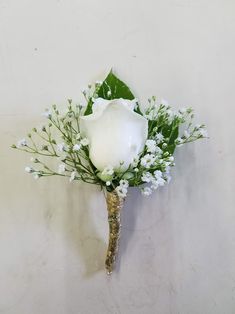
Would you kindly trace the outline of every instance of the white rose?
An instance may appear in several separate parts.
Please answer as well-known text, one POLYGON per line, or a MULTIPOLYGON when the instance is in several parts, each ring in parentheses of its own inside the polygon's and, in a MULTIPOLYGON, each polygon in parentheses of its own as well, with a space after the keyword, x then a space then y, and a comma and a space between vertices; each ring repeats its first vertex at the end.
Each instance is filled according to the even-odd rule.
POLYGON ((147 119, 133 111, 136 101, 134 101, 123 99, 106 100, 98 97, 93 104, 93 113, 89 115, 80 117, 80 126, 82 136, 88 137, 89 143, 89 155, 91 160, 95 167, 101 171, 107 166, 111 166, 115 169, 119 168, 121 163, 123 163, 122 170, 126 169, 143 149, 148 135, 148 123, 147 119))

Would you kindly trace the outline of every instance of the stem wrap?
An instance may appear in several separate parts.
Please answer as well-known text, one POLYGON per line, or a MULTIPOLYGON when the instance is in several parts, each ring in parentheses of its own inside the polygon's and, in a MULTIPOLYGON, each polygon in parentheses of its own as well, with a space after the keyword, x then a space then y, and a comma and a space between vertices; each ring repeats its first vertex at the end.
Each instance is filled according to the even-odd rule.
POLYGON ((106 199, 108 213, 109 231, 109 241, 107 254, 105 263, 106 271, 107 269, 107 274, 111 274, 114 268, 114 264, 116 259, 117 254, 121 228, 120 217, 120 213, 123 206, 123 203, 124 199, 119 197, 115 190, 112 192, 107 192, 106 199))

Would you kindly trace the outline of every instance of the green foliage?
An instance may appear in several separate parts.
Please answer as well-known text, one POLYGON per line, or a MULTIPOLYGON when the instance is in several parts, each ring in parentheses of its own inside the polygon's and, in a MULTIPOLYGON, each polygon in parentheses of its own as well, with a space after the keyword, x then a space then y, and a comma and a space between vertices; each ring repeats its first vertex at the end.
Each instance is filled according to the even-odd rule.
POLYGON ((178 123, 174 123, 177 121, 175 121, 170 124, 171 125, 166 125, 159 130, 162 134, 167 140, 167 144, 168 144, 166 149, 162 149, 165 151, 167 151, 171 154, 173 154, 176 147, 175 141, 178 137, 179 131, 179 127, 178 123))
POLYGON ((103 82, 98 92, 98 97, 100 97, 106 99, 115 99, 122 98, 131 100, 135 98, 134 96, 127 85, 113 74, 112 69, 106 78, 103 82))
MULTIPOLYGON (((135 98, 127 85, 118 78, 111 71, 102 83, 97 82, 94 86, 90 85, 83 92, 87 102, 85 113, 82 106, 73 104, 71 99, 68 100, 68 104, 66 112, 60 112, 54 104, 50 110, 46 110, 44 114, 48 120, 46 124, 39 128, 33 128, 27 135, 27 137, 19 141, 17 145, 13 144, 12 148, 17 149, 32 154, 36 154, 38 158, 31 158, 36 167, 26 167, 26 171, 32 174, 36 179, 41 177, 59 175, 59 176, 68 177, 70 181, 76 180, 80 180, 84 182, 98 185, 109 191, 116 189, 121 193, 126 190, 126 186, 122 186, 122 184, 129 186, 140 186, 146 183, 150 184, 151 189, 156 189, 158 185, 161 186, 164 182, 168 182, 169 174, 169 168, 174 166, 174 159, 173 154, 176 147, 208 136, 204 125, 192 126, 192 120, 194 116, 191 108, 175 111, 167 104, 156 105, 156 99, 154 96, 149 99, 147 108, 142 113, 137 102, 135 112, 145 117, 148 121, 148 137, 143 149, 127 168, 124 170, 120 161, 120 168, 112 169, 111 173, 107 173, 107 169, 100 172, 92 163, 89 156, 89 141, 80 134, 80 116, 91 114, 94 99, 100 97, 109 100, 121 98, 131 100, 135 98), (53 157, 57 159, 57 168, 51 168, 47 160, 48 157, 53 157), (181 125, 185 126, 184 132, 180 135, 179 128, 181 125)), ((148 189, 146 193, 150 193, 148 189)))
MULTIPOLYGON (((112 69, 99 88, 96 92, 97 97, 98 97, 109 100, 121 98, 125 99, 132 100, 135 98, 133 94, 127 85, 116 76, 113 74, 112 69)), ((84 115, 87 115, 92 113, 92 108, 93 102, 92 97, 90 97, 84 115)))

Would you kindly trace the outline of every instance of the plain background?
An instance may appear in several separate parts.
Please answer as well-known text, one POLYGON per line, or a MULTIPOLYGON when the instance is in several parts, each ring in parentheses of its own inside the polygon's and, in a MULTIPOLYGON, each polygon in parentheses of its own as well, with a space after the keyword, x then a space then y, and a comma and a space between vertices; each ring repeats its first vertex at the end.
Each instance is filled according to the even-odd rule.
POLYGON ((235 61, 235 2, 226 0, 122 0, 116 1, 66 0, 0 0, 0 9, 0 313, 19 314, 156 314, 235 314, 235 172, 234 162, 235 148, 234 137, 235 61), (27 133, 33 127, 44 123, 41 114, 47 106, 56 103, 62 107, 68 98, 78 101, 81 97, 80 90, 90 82, 104 78, 111 67, 125 80, 143 103, 152 95, 165 98, 175 107, 192 106, 196 113, 195 122, 205 122, 211 138, 178 149, 172 183, 149 198, 144 198, 136 191, 131 190, 123 212, 123 226, 120 253, 116 271, 110 278, 103 272, 108 230, 106 210, 103 195, 95 187, 77 183, 69 184, 66 180, 55 178, 36 181, 24 172, 24 167, 29 164, 29 155, 11 150, 9 146, 27 133))

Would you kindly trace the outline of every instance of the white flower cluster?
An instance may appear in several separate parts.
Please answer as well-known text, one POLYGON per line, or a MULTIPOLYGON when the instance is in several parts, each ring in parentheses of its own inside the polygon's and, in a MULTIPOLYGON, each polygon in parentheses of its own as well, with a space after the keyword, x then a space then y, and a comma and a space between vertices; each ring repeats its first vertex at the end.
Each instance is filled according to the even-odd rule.
POLYGON ((159 104, 157 104, 155 95, 153 97, 149 99, 149 105, 145 111, 144 115, 147 119, 151 121, 155 121, 160 120, 158 119, 164 120, 165 123, 169 125, 177 118, 181 121, 181 123, 185 122, 187 119, 192 113, 192 108, 182 108, 177 111, 173 111, 170 106, 168 102, 164 99, 161 100, 159 104))
POLYGON ((36 180, 40 178, 42 176, 41 172, 29 166, 27 166, 26 165, 25 170, 27 173, 31 173, 36 180))
POLYGON ((106 166, 102 172, 102 175, 107 176, 112 176, 114 174, 114 170, 112 166, 107 166, 107 168, 106 166))
POLYGON ((77 172, 76 171, 72 171, 69 179, 70 182, 74 181, 76 178, 77 172))
POLYGON ((50 119, 52 116, 52 114, 50 110, 48 109, 46 109, 44 113, 42 115, 48 119, 50 119))
POLYGON ((19 148, 26 147, 27 145, 27 141, 24 137, 23 139, 19 140, 17 143, 16 147, 19 148))
MULTIPOLYGON (((73 145, 72 149, 74 152, 78 151, 83 147, 81 146, 85 146, 89 145, 89 140, 86 138, 81 138, 79 133, 76 137, 76 138, 78 141, 77 143, 73 145)), ((63 142, 58 144, 57 145, 57 151, 61 153, 64 152, 68 151, 69 147, 63 142)))
POLYGON ((37 163, 42 168, 38 171, 32 167, 26 167, 25 170, 36 178, 44 176, 58 175, 62 176, 69 177, 70 182, 74 180, 83 178, 87 182, 91 182, 93 174, 89 167, 86 167, 88 162, 87 147, 89 144, 89 140, 85 137, 81 137, 79 126, 79 118, 82 110, 82 106, 72 104, 72 100, 69 98, 67 108, 61 112, 58 109, 56 105, 53 105, 51 109, 46 109, 43 115, 49 120, 48 123, 32 129, 33 134, 29 132, 27 140, 24 138, 18 141, 16 145, 12 145, 12 147, 33 154, 37 154, 43 159, 39 159, 32 157, 30 162, 37 163), (43 162, 45 157, 54 157, 58 158, 60 162, 58 166, 57 170, 53 170, 43 162), (79 165, 83 175, 78 175, 77 169, 78 170, 79 165), (37 136, 38 143, 32 137, 37 136))
POLYGON ((89 145, 89 140, 86 138, 80 138, 80 140, 79 140, 79 136, 77 136, 77 138, 79 141, 75 144, 74 143, 73 150, 74 152, 79 151, 81 151, 79 150, 83 147, 81 146, 85 146, 89 145))
MULTIPOLYGON (((142 182, 149 185, 141 189, 143 195, 147 196, 151 194, 153 190, 156 190, 159 186, 163 186, 165 183, 169 183, 171 178, 169 174, 171 166, 174 166, 174 157, 166 153, 164 154, 162 150, 157 146, 157 141, 153 140, 146 140, 146 149, 148 153, 143 156, 140 161, 141 166, 145 169, 141 177, 142 182), (153 170, 157 168, 159 170, 153 170)), ((163 139, 163 137, 158 135, 158 138, 161 142, 163 139)))
POLYGON ((155 170, 153 174, 149 172, 147 172, 143 173, 142 178, 141 176, 142 181, 148 184, 148 185, 141 189, 143 195, 148 196, 152 193, 152 191, 157 189, 159 186, 163 186, 167 183, 169 183, 170 179, 169 172, 167 172, 163 173, 163 172, 159 170, 155 170))
POLYGON ((194 127, 184 131, 182 136, 177 138, 175 141, 175 144, 179 147, 183 145, 184 144, 195 141, 196 140, 202 138, 208 138, 208 133, 206 129, 205 130, 205 125, 197 125, 194 127))
POLYGON ((99 173, 99 176, 101 180, 105 182, 106 186, 110 186, 112 183, 114 172, 114 170, 112 166, 108 166, 106 167, 105 167, 103 171, 99 173))
POLYGON ((128 186, 129 188, 129 182, 126 180, 122 179, 121 181, 120 179, 119 185, 115 188, 117 189, 115 189, 119 197, 124 198, 127 196, 128 186))
MULTIPOLYGON (((135 158, 126 173, 121 176, 126 180, 120 180, 119 184, 116 188, 117 193, 121 197, 125 197, 130 183, 135 186, 135 179, 141 183, 137 185, 147 185, 141 189, 143 195, 147 196, 151 194, 153 190, 170 182, 170 169, 174 164, 174 157, 167 152, 163 153, 165 152, 159 147, 159 144, 163 144, 164 136, 160 133, 156 133, 154 139, 148 139, 146 142, 144 152, 147 152, 139 157, 140 158, 135 158)), ((109 167, 106 167, 102 174, 107 175, 113 175, 113 170, 111 167, 111 173, 109 167)))
MULTIPOLYGON (((149 99, 149 107, 142 113, 136 99, 135 111, 139 114, 145 117, 146 125, 148 136, 143 149, 138 155, 134 157, 132 162, 127 168, 123 167, 125 161, 120 161, 119 169, 108 164, 104 169, 97 169, 89 154, 89 149, 91 145, 88 138, 81 136, 81 129, 79 123, 81 116, 84 112, 82 105, 73 105, 72 100, 68 100, 69 104, 65 113, 61 114, 55 105, 52 106, 51 110, 47 109, 43 115, 49 120, 47 124, 40 127, 31 129, 36 137, 38 135, 39 143, 35 142, 32 133, 28 134, 27 139, 23 138, 16 144, 11 147, 33 154, 38 154, 40 158, 31 157, 31 162, 38 164, 41 168, 26 167, 25 171, 33 175, 35 179, 45 176, 59 175, 60 176, 68 177, 69 181, 79 180, 101 186, 110 192, 115 190, 120 197, 125 198, 126 197, 129 186, 140 186, 143 195, 147 196, 160 187, 170 182, 170 168, 175 165, 173 154, 176 147, 196 140, 202 138, 207 138, 208 135, 204 125, 200 125, 192 126, 193 112, 191 108, 182 108, 177 111, 173 111, 167 102, 163 100, 157 105, 155 96, 149 99), (44 161, 41 157, 56 157, 59 162, 56 170, 52 170, 44 161), (185 125, 185 129, 181 133, 181 125, 185 125), (59 137, 53 137, 59 131, 59 137)), ((93 91, 90 85, 83 93, 88 102, 98 97, 98 90, 102 82, 97 82, 93 91)), ((111 97, 110 92, 107 97, 111 97)), ((128 165, 129 161, 125 164, 128 165)))

